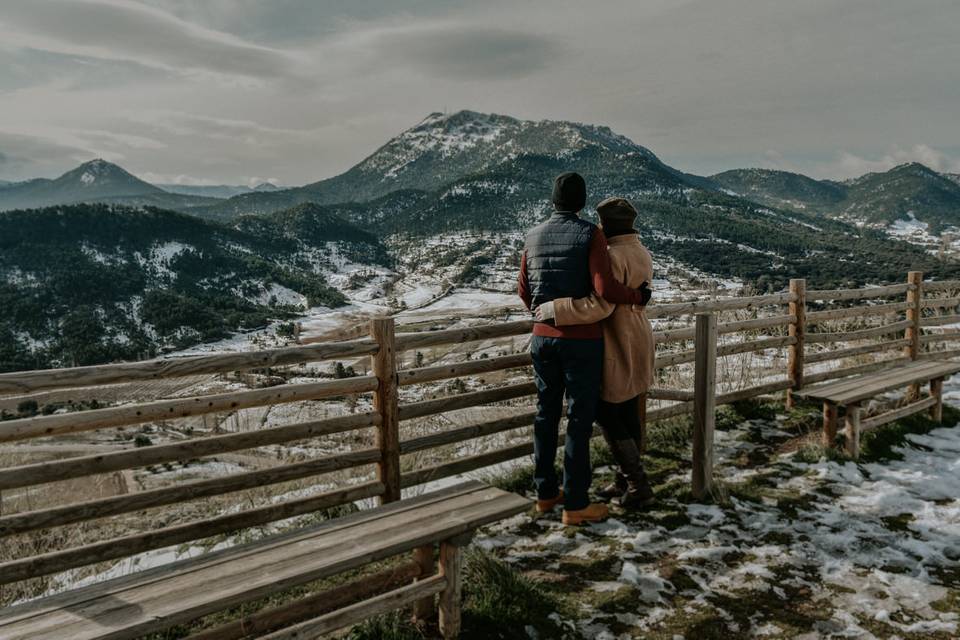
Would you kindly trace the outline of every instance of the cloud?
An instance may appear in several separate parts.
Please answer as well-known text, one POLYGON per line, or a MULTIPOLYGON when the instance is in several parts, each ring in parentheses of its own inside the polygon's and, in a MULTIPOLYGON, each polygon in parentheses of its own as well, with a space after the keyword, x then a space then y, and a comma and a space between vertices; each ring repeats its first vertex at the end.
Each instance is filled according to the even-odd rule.
POLYGON ((367 35, 382 59, 400 63, 439 77, 467 80, 523 77, 545 68, 560 55, 562 48, 558 43, 540 35, 517 30, 443 22, 430 24, 374 31, 367 35))
POLYGON ((828 177, 840 179, 854 178, 872 172, 883 172, 902 164, 913 162, 921 163, 936 171, 955 173, 960 172, 960 159, 952 158, 943 152, 924 144, 917 144, 905 149, 894 145, 884 154, 872 159, 844 151, 839 153, 833 161, 821 165, 816 168, 816 173, 828 177))
POLYGON ((78 162, 94 157, 90 150, 41 136, 28 135, 0 130, 0 148, 3 152, 0 156, 0 169, 4 179, 15 180, 30 178, 45 174, 50 175, 51 170, 59 174, 65 158, 70 162, 78 162))
POLYGON ((0 21, 0 33, 7 46, 29 47, 65 54, 135 62, 176 72, 195 71, 259 78, 269 78, 291 74, 297 65, 294 56, 286 52, 247 42, 233 35, 198 26, 180 19, 164 11, 127 0, 4 0, 0 21))

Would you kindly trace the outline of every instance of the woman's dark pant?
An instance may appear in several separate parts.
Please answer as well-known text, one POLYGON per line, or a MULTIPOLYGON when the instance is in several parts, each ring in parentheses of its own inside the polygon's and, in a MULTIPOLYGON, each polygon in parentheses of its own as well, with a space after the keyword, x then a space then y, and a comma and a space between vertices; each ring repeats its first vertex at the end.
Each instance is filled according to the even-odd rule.
POLYGON ((535 469, 534 477, 539 498, 547 499, 555 497, 560 489, 554 464, 558 442, 558 433, 564 395, 567 399, 567 426, 564 451, 564 509, 577 510, 585 508, 589 503, 588 491, 592 480, 589 449, 595 415, 600 393, 603 358, 603 339, 585 340, 532 336, 531 352, 538 391, 538 412, 534 423, 535 469))
POLYGON ((639 448, 641 440, 641 428, 638 404, 640 395, 623 402, 613 403, 601 400, 598 405, 596 417, 598 422, 606 433, 608 438, 617 441, 631 439, 635 440, 639 448))

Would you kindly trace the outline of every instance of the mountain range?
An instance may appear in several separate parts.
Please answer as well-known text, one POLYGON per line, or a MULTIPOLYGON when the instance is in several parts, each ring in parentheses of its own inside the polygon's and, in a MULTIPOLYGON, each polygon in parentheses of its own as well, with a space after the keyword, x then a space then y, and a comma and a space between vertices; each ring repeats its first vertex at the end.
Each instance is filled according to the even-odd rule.
POLYGON ((135 206, 155 206, 176 210, 187 210, 195 206, 214 204, 216 199, 171 193, 138 178, 117 165, 100 159, 96 159, 85 163, 55 179, 39 178, 17 183, 9 183, 0 190, 0 210, 30 209, 84 202, 113 203, 135 206))
POLYGON ((263 182, 252 187, 244 185, 200 185, 166 184, 160 183, 155 185, 168 193, 223 199, 230 198, 234 196, 248 193, 277 191, 283 189, 269 182, 263 182))
POLYGON ((937 277, 960 277, 960 265, 891 236, 884 226, 911 214, 934 230, 960 226, 960 183, 920 165, 906 165, 846 182, 818 180, 792 173, 755 169, 729 171, 709 177, 694 176, 666 165, 652 151, 604 127, 570 122, 526 121, 500 115, 463 111, 448 115, 436 113, 391 140, 343 174, 295 188, 264 187, 226 198, 211 197, 213 190, 173 194, 101 159, 88 162, 60 177, 0 185, 0 218, 0 306, 13 310, 0 318, 0 369, 38 363, 92 363, 208 340, 314 305, 342 305, 351 286, 363 286, 374 271, 390 282, 424 273, 452 273, 444 286, 487 286, 492 264, 507 272, 518 262, 522 232, 550 212, 548 197, 554 175, 572 168, 584 174, 589 188, 588 218, 593 204, 612 194, 631 199, 641 212, 637 224, 644 241, 659 259, 709 277, 735 278, 763 291, 782 288, 791 277, 806 277, 823 289, 900 279, 909 268, 937 277))
POLYGON ((887 226, 898 220, 916 219, 927 224, 931 232, 938 233, 953 227, 960 227, 960 182, 956 174, 941 174, 919 163, 906 163, 884 172, 869 173, 860 177, 842 182, 814 179, 795 173, 762 169, 742 169, 728 171, 712 176, 711 180, 734 194, 771 206, 832 216, 856 222, 887 226))

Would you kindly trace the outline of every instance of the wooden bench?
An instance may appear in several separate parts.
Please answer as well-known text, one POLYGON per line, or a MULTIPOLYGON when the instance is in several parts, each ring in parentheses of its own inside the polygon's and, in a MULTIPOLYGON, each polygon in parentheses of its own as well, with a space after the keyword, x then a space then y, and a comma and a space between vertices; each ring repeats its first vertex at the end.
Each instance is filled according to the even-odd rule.
POLYGON ((866 375, 861 375, 803 389, 793 392, 794 397, 823 402, 823 446, 833 446, 837 432, 839 408, 844 407, 846 448, 850 456, 857 457, 859 453, 859 439, 862 432, 929 408, 933 420, 940 421, 942 417, 942 386, 944 378, 960 371, 960 362, 921 361, 895 367, 866 375), (882 393, 908 386, 912 388, 907 405, 873 417, 861 419, 861 403, 882 393), (919 385, 929 382, 930 394, 927 398, 919 399, 919 385))
MULTIPOLYGON (((439 624, 445 639, 458 636, 460 623, 461 548, 478 527, 528 510, 531 500, 476 482, 468 483, 346 516, 317 525, 28 602, 0 610, 0 638, 7 640, 135 638, 294 587, 361 567, 392 556, 415 551, 416 581, 355 603, 356 597, 330 613, 325 601, 343 599, 343 589, 333 596, 311 596, 308 600, 317 606, 311 611, 271 610, 254 614, 241 624, 228 624, 218 630, 200 633, 197 637, 228 638, 233 630, 269 638, 312 638, 381 613, 412 605, 420 616, 436 611, 433 598, 439 593, 439 624), (439 544, 439 571, 434 571, 434 547, 439 544), (278 620, 296 623, 276 631, 278 620)), ((362 593, 362 578, 348 591, 362 593)))

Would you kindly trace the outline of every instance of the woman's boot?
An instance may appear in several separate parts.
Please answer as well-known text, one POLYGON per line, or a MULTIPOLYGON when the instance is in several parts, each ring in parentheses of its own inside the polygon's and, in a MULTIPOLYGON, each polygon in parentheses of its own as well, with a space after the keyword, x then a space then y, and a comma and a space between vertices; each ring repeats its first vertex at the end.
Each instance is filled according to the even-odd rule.
MULTIPOLYGON (((597 496, 604 499, 612 499, 621 497, 628 490, 628 484, 627 479, 621 469, 618 469, 613 482, 596 491, 597 496)), ((616 452, 617 441, 613 437, 609 430, 601 425, 601 431, 611 453, 618 466, 620 466, 620 458, 616 452)))
POLYGON ((634 439, 618 440, 612 448, 615 457, 626 480, 627 487, 625 492, 621 495, 620 503, 624 508, 633 509, 649 505, 653 501, 655 496, 644 469, 639 450, 634 439))
POLYGON ((604 499, 611 499, 620 497, 628 490, 628 482, 626 476, 619 472, 616 472, 614 481, 602 488, 596 491, 597 496, 604 499))

